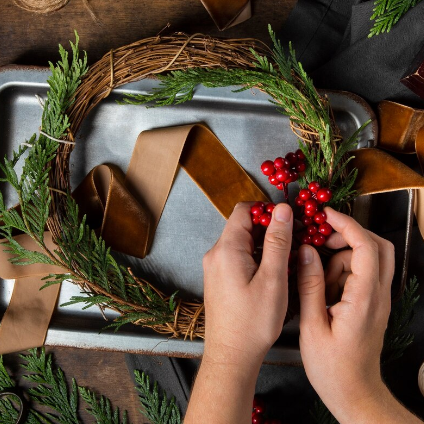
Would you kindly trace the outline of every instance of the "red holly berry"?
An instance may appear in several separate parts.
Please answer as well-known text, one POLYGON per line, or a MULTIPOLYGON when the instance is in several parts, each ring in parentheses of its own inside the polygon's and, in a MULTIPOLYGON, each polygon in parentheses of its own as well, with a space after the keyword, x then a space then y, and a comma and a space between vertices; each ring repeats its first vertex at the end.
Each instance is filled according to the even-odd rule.
POLYGON ((325 212, 323 211, 319 211, 321 212, 317 212, 313 217, 313 220, 318 224, 322 224, 327 221, 327 216, 325 212))
POLYGON ((279 181, 277 179, 275 174, 273 174, 269 176, 268 179, 270 183, 270 184, 274 185, 278 185, 279 183, 279 181))
POLYGON ((312 236, 312 242, 316 247, 321 246, 325 243, 326 239, 325 236, 320 233, 316 233, 316 234, 312 236))
POLYGON ((268 203, 265 207, 265 211, 268 213, 272 214, 273 211, 276 206, 274 203, 268 203))
POLYGON ((268 161, 263 162, 261 166, 261 170, 264 175, 269 176, 275 173, 274 163, 270 160, 266 160, 268 161))
POLYGON ((301 219, 302 224, 306 227, 312 224, 313 222, 313 218, 310 216, 308 216, 304 215, 301 219))
POLYGON ((253 206, 258 206, 262 208, 262 209, 265 208, 265 203, 260 201, 256 202, 253 206))
POLYGON ((271 221, 272 215, 270 213, 266 212, 260 216, 260 224, 263 226, 269 226, 269 225, 271 221))
POLYGON ((275 187, 279 190, 284 190, 284 183, 280 183, 275 187))
POLYGON ((317 193, 317 199, 319 202, 324 203, 330 201, 332 197, 332 193, 330 189, 326 188, 321 188, 317 193))
POLYGON ((300 198, 304 201, 309 200, 312 196, 312 192, 310 190, 306 189, 303 189, 299 191, 299 198, 300 198))
POLYGON ((264 424, 265 419, 264 418, 262 414, 253 413, 252 416, 252 424, 264 424))
POLYGON ((295 199, 295 204, 300 207, 303 206, 304 206, 304 202, 298 195, 295 199))
POLYGON ((299 161, 305 161, 306 158, 302 150, 301 149, 297 149, 295 153, 297 157, 298 162, 299 161))
POLYGON ((320 188, 320 186, 318 182, 314 181, 315 182, 311 182, 308 186, 309 190, 314 193, 317 193, 320 188))
POLYGON ((255 396, 253 402, 253 412, 257 414, 264 414, 265 412, 265 403, 263 399, 257 396, 255 396))
POLYGON ((252 216, 252 223, 256 225, 260 223, 260 217, 258 216, 252 216))
POLYGON ((333 230, 332 226, 329 223, 325 222, 322 225, 321 223, 318 229, 319 233, 320 233, 327 237, 332 234, 333 230))
POLYGON ((289 178, 284 182, 288 183, 297 181, 298 177, 298 176, 297 172, 296 172, 292 170, 291 172, 290 170, 290 173, 289 178))
POLYGON ((283 182, 287 181, 290 176, 290 173, 289 169, 285 168, 283 169, 279 169, 275 174, 275 176, 279 182, 283 182))
POLYGON ((310 199, 306 201, 304 207, 305 207, 305 213, 307 216, 311 216, 310 215, 306 213, 306 211, 313 211, 313 215, 314 214, 318 211, 318 204, 316 200, 314 199, 310 199))
POLYGON ((259 216, 263 214, 264 210, 264 208, 259 205, 253 205, 251 208, 251 214, 254 216, 259 216))
POLYGON ((296 163, 297 159, 297 155, 295 153, 291 152, 290 152, 286 154, 285 157, 288 161, 290 165, 294 165, 296 163))
POLYGON ((276 169, 281 169, 285 167, 286 167, 286 163, 285 159, 281 157, 278 157, 274 160, 273 165, 276 169))
POLYGON ((306 164, 303 162, 298 162, 295 164, 295 168, 296 172, 302 173, 303 172, 306 170, 306 164))
POLYGON ((306 234, 302 236, 301 242, 302 244, 306 244, 311 245, 312 243, 312 236, 311 236, 307 234, 306 234))
POLYGON ((318 232, 318 227, 315 225, 312 224, 308 226, 306 230, 308 235, 312 236, 318 232))

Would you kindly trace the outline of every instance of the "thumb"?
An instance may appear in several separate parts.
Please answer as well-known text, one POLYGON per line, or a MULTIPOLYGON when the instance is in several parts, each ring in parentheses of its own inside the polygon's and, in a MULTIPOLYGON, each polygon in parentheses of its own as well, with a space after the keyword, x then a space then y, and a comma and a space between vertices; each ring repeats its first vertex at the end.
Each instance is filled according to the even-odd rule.
POLYGON ((268 283, 281 285, 281 281, 287 281, 288 260, 290 254, 292 238, 293 217, 292 208, 288 205, 283 203, 277 205, 273 212, 271 222, 266 231, 263 247, 262 258, 260 266, 257 273, 262 275, 268 283))
POLYGON ((328 325, 328 317, 326 308, 325 293, 325 286, 324 273, 321 261, 317 251, 312 247, 308 245, 303 245, 299 248, 298 255, 298 289, 300 301, 300 326, 321 325, 328 325))

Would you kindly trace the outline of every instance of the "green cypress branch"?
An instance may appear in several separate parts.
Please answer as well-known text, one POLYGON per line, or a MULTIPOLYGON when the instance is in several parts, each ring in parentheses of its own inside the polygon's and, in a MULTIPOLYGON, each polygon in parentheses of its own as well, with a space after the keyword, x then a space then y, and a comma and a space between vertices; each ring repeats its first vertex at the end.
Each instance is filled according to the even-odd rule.
POLYGON ((147 375, 136 370, 134 373, 136 382, 138 384, 137 389, 139 393, 139 398, 143 408, 140 412, 154 424, 181 424, 181 414, 174 398, 168 401, 166 393, 164 391, 160 397, 157 382, 154 383, 153 388, 151 388, 150 380, 147 375))
POLYGON ((370 38, 385 32, 389 32, 394 25, 412 8, 422 0, 376 0, 374 4, 373 14, 370 19, 374 20, 374 24, 368 36, 370 38))

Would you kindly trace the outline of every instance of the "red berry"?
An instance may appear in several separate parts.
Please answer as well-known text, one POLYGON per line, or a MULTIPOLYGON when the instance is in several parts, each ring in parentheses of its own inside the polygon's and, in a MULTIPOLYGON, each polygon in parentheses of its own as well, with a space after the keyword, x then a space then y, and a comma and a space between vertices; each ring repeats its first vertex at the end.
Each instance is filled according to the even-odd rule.
POLYGON ((310 199, 312 196, 312 192, 310 190, 306 189, 303 189, 299 191, 299 196, 301 199, 305 201, 310 199))
POLYGON ((296 172, 302 173, 303 172, 306 170, 306 164, 303 162, 298 162, 295 164, 295 168, 296 172))
POLYGON ((308 216, 304 215, 301 219, 302 224, 307 227, 308 226, 312 224, 313 222, 313 218, 310 216, 308 216))
POLYGON ((264 418, 262 414, 254 413, 252 415, 252 424, 264 424, 265 419, 264 418))
POLYGON ((306 230, 308 235, 312 236, 318 232, 318 227, 315 225, 312 224, 308 226, 306 230))
POLYGON ((284 182, 290 177, 290 173, 289 169, 285 168, 283 169, 279 169, 275 174, 275 176, 279 182, 284 182))
POLYGON ((256 225, 260 223, 260 216, 252 216, 252 222, 255 226, 256 225))
POLYGON ((251 208, 251 214, 254 216, 259 216, 263 214, 264 210, 264 208, 260 206, 254 205, 251 208))
POLYGON ((291 152, 290 152, 286 154, 285 157, 288 161, 290 165, 294 165, 296 163, 297 159, 297 155, 295 153, 291 152))
POLYGON ((304 205, 304 202, 298 195, 295 199, 295 204, 300 207, 304 205))
POLYGON ((276 169, 281 169, 285 167, 286 163, 285 159, 281 157, 277 157, 274 161, 273 164, 276 169))
POLYGON ((311 211, 310 210, 314 211, 314 215, 317 212, 318 208, 318 204, 316 200, 314 199, 310 199, 305 202, 305 211, 307 210, 311 211))
POLYGON ((326 240, 325 236, 320 233, 316 233, 312 238, 312 243, 316 246, 321 246, 324 244, 326 240))
POLYGON ((289 177, 286 181, 286 183, 295 182, 298 178, 298 174, 294 171, 290 171, 290 173, 289 177))
POLYGON ((262 209, 265 208, 265 203, 260 201, 256 202, 253 206, 258 206, 262 208, 262 209))
POLYGON ((264 226, 269 226, 269 225, 271 221, 272 215, 270 213, 266 212, 260 216, 260 224, 264 226))
POLYGON ((272 214, 273 211, 276 206, 274 203, 268 203, 265 208, 265 211, 268 213, 272 214))
POLYGON ((273 161, 269 160, 266 161, 261 164, 261 170, 264 175, 269 176, 273 174, 274 174, 275 170, 273 161))
POLYGON ((332 234, 333 229, 331 225, 329 223, 325 222, 322 225, 321 223, 318 229, 319 233, 320 233, 327 237, 332 234))
POLYGON ((330 189, 326 188, 321 188, 317 193, 317 199, 319 202, 324 203, 330 201, 332 197, 332 193, 330 189))
POLYGON ((302 238, 301 242, 303 243, 301 244, 306 244, 311 245, 312 243, 312 237, 309 235, 305 234, 302 238))
POLYGON ((275 174, 268 176, 268 179, 270 183, 270 184, 275 185, 279 184, 279 181, 277 179, 275 174))
POLYGON ((314 193, 317 193, 320 188, 320 186, 318 182, 314 181, 315 182, 311 182, 308 186, 309 190, 314 193))
POLYGON ((325 212, 323 211, 319 211, 321 212, 318 212, 314 215, 313 220, 318 224, 322 224, 327 221, 327 216, 325 212))
POLYGON ((259 397, 255 396, 253 402, 253 412, 257 414, 264 414, 265 412, 265 403, 263 399, 259 397))
POLYGON ((284 183, 280 183, 275 187, 279 190, 284 190, 284 183))
POLYGON ((297 157, 298 162, 299 161, 304 161, 306 158, 302 150, 301 149, 297 149, 295 153, 297 157))

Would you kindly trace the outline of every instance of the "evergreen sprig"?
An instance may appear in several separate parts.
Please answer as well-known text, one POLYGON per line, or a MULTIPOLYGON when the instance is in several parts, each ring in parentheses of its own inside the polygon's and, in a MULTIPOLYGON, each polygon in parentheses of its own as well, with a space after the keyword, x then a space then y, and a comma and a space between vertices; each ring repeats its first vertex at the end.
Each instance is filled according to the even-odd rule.
MULTIPOLYGON (((79 424, 83 422, 78 415, 78 404, 79 396, 87 405, 86 411, 93 416, 97 424, 130 424, 127 411, 124 411, 121 418, 119 408, 114 409, 109 399, 102 395, 98 396, 86 387, 78 386, 74 378, 71 382, 69 389, 64 372, 61 368, 54 365, 52 355, 46 355, 44 349, 31 349, 27 355, 20 355, 24 362, 19 365, 29 373, 23 377, 36 385, 28 390, 29 397, 34 403, 48 408, 49 412, 42 414, 31 407, 26 418, 25 424, 79 424)), ((157 383, 151 386, 149 378, 146 374, 135 370, 135 378, 142 408, 140 412, 154 424, 181 424, 182 420, 180 411, 173 397, 169 402, 164 391, 160 397, 157 383)), ((2 424, 15 424, 18 416, 18 411, 10 399, 2 397, 0 401, 0 416, 2 424)), ((5 368, 2 356, 0 356, 0 390, 15 387, 15 383, 5 368)))
POLYGON ((162 396, 159 395, 158 384, 155 382, 152 389, 149 376, 136 370, 134 373, 140 400, 143 407, 140 411, 154 424, 181 424, 181 414, 173 396, 169 402, 166 393, 162 391, 162 396))
POLYGON ((299 181, 300 187, 306 187, 309 182, 317 181, 324 187, 330 188, 334 194, 330 205, 337 209, 354 198, 356 193, 352 188, 357 175, 356 171, 347 172, 347 164, 353 157, 348 157, 347 152, 355 147, 359 135, 366 123, 348 139, 339 141, 339 136, 335 127, 328 100, 317 92, 311 80, 298 61, 291 44, 287 55, 269 25, 269 33, 274 46, 271 58, 263 56, 251 49, 256 61, 250 69, 196 68, 171 72, 165 75, 159 75, 160 85, 147 94, 129 94, 123 99, 123 103, 136 104, 148 104, 152 106, 164 106, 183 103, 192 99, 197 85, 201 84, 206 87, 217 87, 238 86, 232 91, 237 92, 257 88, 270 96, 271 103, 275 104, 279 112, 290 117, 291 123, 298 127, 299 131, 306 129, 315 133, 316 140, 305 143, 299 139, 299 144, 306 157, 308 170, 304 178, 299 181))
POLYGON ((127 411, 124 411, 121 421, 120 416, 119 408, 113 409, 111 403, 109 399, 103 396, 97 397, 95 393, 84 387, 79 387, 79 392, 82 398, 90 407, 85 409, 89 413, 95 418, 97 424, 129 424, 127 411))
POLYGON ((51 75, 48 79, 49 89, 42 114, 42 131, 38 138, 35 134, 26 143, 13 153, 11 159, 5 158, 0 168, 4 175, 0 180, 9 183, 17 193, 21 210, 8 209, 0 191, 0 214, 3 222, 0 227, 0 235, 5 239, 4 248, 12 254, 11 262, 18 265, 27 265, 37 263, 60 266, 64 273, 48 275, 44 287, 68 280, 78 283, 82 288, 85 295, 72 297, 67 304, 82 303, 85 308, 95 305, 112 308, 121 314, 110 326, 116 329, 128 322, 138 322, 148 326, 166 323, 172 321, 174 308, 173 296, 166 301, 147 283, 139 281, 124 267, 118 264, 103 240, 86 224, 85 216, 80 221, 78 206, 70 194, 66 193, 67 215, 61 219, 61 236, 56 240, 57 248, 50 250, 44 241, 44 234, 49 216, 51 200, 49 184, 50 163, 56 156, 59 143, 51 138, 60 139, 66 138, 70 122, 65 113, 74 100, 75 92, 87 70, 87 57, 80 58, 78 45, 79 39, 75 32, 76 40, 75 44, 71 42, 73 60, 69 60, 67 51, 59 45, 60 59, 56 66, 50 63, 51 75), (14 237, 16 231, 29 235, 41 249, 41 252, 28 250, 19 244, 14 237), (19 161, 26 155, 21 176, 17 175, 15 168, 19 161))
POLYGON ((369 38, 385 32, 389 32, 394 25, 412 8, 422 0, 375 0, 373 13, 370 19, 374 20, 374 24, 368 36, 369 38))

